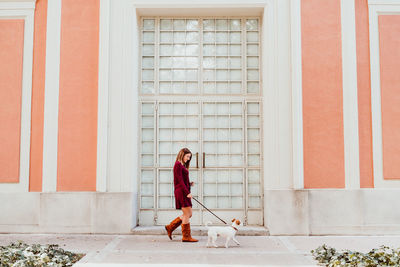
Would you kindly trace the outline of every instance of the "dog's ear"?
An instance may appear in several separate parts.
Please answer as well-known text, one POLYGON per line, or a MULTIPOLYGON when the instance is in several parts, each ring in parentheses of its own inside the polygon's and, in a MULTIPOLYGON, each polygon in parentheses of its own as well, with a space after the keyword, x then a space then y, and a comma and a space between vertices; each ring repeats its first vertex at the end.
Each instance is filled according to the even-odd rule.
POLYGON ((240 225, 241 221, 240 223, 240 220, 236 220, 236 224, 239 225, 240 225))
POLYGON ((232 223, 233 222, 237 219, 233 218, 235 219, 232 219, 232 223))

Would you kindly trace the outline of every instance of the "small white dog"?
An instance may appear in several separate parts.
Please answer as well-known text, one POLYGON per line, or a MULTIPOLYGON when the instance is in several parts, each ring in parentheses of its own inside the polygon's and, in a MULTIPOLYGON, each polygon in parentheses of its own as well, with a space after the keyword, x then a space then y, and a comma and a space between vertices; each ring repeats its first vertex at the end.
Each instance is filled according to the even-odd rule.
POLYGON ((232 239, 237 245, 241 244, 236 240, 235 235, 238 230, 242 225, 242 224, 239 220, 235 219, 232 220, 232 225, 230 226, 217 226, 211 227, 207 226, 212 223, 207 221, 205 225, 208 230, 208 236, 207 247, 210 247, 210 241, 211 241, 214 247, 218 247, 215 242, 217 238, 217 236, 221 236, 226 238, 225 247, 228 248, 228 242, 232 239))

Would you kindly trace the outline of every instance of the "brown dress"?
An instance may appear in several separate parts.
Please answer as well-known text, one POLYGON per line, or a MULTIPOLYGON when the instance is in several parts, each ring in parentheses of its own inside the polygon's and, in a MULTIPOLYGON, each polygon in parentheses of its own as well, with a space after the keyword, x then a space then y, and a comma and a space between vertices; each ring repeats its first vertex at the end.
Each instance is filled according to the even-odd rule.
POLYGON ((178 161, 176 161, 173 169, 174 177, 174 187, 175 203, 176 209, 180 209, 183 207, 192 207, 192 203, 190 198, 186 197, 190 192, 189 171, 178 161))

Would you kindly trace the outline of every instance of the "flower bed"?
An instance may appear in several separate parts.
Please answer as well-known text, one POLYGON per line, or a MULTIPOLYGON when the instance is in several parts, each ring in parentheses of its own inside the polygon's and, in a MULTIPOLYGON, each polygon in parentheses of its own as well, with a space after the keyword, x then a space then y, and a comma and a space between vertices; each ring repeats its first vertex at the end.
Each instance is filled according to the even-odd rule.
POLYGON ((400 249, 392 249, 386 246, 382 246, 377 249, 373 249, 367 253, 356 252, 348 250, 341 252, 336 251, 336 249, 329 247, 324 244, 315 250, 310 250, 315 260, 316 260, 321 264, 329 267, 340 266, 349 266, 366 267, 389 266, 400 266, 400 249))
POLYGON ((12 242, 9 246, 0 246, 0 266, 4 267, 37 266, 41 267, 50 266, 54 266, 58 267, 65 266, 71 266, 82 258, 85 254, 79 254, 66 251, 61 248, 56 244, 48 244, 44 245, 36 244, 29 245, 21 241, 17 241, 16 243, 12 242))

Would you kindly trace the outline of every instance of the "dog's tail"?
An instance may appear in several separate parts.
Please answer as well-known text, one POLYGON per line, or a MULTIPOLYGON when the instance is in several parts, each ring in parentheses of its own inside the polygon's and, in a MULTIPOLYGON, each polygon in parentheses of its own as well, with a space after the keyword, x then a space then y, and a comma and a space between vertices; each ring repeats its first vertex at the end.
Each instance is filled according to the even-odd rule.
POLYGON ((207 221, 205 224, 205 225, 208 230, 208 225, 213 223, 211 221, 207 221))

